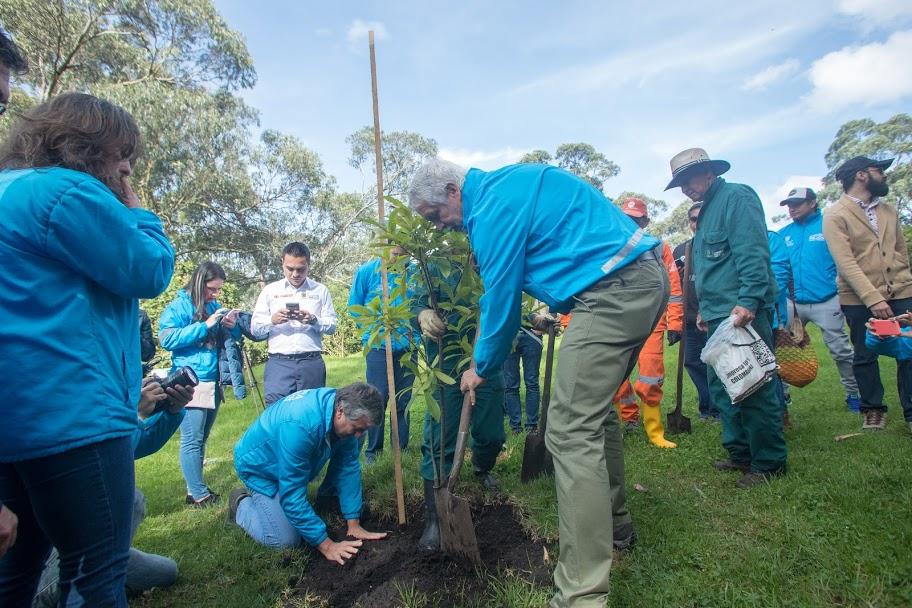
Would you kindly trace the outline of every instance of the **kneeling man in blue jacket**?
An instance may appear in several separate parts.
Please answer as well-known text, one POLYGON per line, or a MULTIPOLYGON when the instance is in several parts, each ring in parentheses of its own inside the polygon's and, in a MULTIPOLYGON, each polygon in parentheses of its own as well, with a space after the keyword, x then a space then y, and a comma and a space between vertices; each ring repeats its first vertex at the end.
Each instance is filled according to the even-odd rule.
POLYGON ((229 500, 229 520, 244 529, 258 543, 275 548, 295 546, 302 540, 316 548, 329 560, 342 564, 357 553, 363 540, 383 539, 387 534, 366 531, 360 524, 362 490, 358 440, 365 430, 379 423, 383 412, 383 401, 378 389, 364 383, 355 383, 338 389, 322 388, 299 391, 277 401, 263 412, 239 441, 234 450, 235 468, 245 487, 233 490, 229 500), (329 462, 321 491, 338 494, 342 515, 347 521, 347 536, 357 539, 335 542, 329 538, 325 523, 315 512, 308 499, 308 485, 329 462))

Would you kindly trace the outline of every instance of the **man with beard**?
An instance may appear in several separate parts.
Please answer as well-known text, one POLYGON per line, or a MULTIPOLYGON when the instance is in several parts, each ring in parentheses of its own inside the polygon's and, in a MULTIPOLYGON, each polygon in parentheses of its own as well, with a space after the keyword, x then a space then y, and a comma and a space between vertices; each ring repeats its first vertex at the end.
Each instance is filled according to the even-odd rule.
MULTIPOLYGON (((843 185, 844 195, 828 209, 823 220, 823 233, 837 268, 839 301, 849 326, 851 340, 855 350, 853 368, 860 392, 863 429, 879 430, 885 428, 887 407, 883 402, 884 391, 880 376, 877 356, 865 346, 866 323, 869 317, 887 319, 912 310, 912 276, 905 242, 896 209, 879 201, 889 190, 884 171, 892 164, 893 159, 878 161, 862 156, 857 156, 846 161, 835 170, 834 176, 843 185)), ((905 418, 912 432, 912 361, 897 361, 897 372, 900 398, 905 418)))
POLYGON ((284 278, 267 285, 258 297, 251 323, 251 333, 258 338, 268 337, 268 358, 265 369, 265 401, 267 406, 296 391, 323 387, 326 383, 326 367, 321 355, 323 334, 333 334, 336 328, 337 318, 329 292, 326 286, 308 277, 311 260, 310 250, 304 243, 292 242, 285 246, 282 253, 282 266, 284 278))
MULTIPOLYGON (((712 336, 726 319, 732 317, 735 327, 746 327, 749 323, 771 350, 773 349, 772 308, 776 298, 776 284, 771 267, 770 252, 762 203, 753 189, 746 185, 730 183, 719 176, 729 170, 730 164, 723 160, 711 160, 704 149, 692 148, 675 155, 670 161, 673 177, 665 190, 677 187, 691 200, 702 203, 692 244, 692 264, 699 310, 697 325, 712 336)), ((774 382, 770 382, 736 405, 732 404, 722 382, 710 367, 708 376, 711 399, 721 412, 723 446, 728 451, 729 459, 714 463, 718 470, 743 472, 736 485, 743 488, 755 486, 785 472, 787 452, 783 432, 783 413, 774 382)))

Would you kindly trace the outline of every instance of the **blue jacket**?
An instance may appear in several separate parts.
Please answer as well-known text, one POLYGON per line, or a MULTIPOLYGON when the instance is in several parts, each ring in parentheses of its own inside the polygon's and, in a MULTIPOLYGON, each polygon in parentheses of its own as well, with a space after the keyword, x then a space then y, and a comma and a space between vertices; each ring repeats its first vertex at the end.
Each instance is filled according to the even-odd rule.
MULTIPOLYGON (((380 302, 382 298, 381 261, 379 257, 366 262, 359 267, 354 276, 348 302, 349 306, 356 305, 365 306, 374 301, 380 302)), ((409 349, 412 343, 412 329, 410 323, 405 322, 393 331, 391 338, 393 351, 403 351, 409 349)), ((402 287, 402 276, 398 273, 388 272, 389 288, 391 295, 394 289, 402 287)), ((409 268, 405 272, 406 292, 406 298, 411 299, 413 295, 409 268)), ((362 344, 367 345, 371 333, 374 329, 374 324, 364 328, 362 344)), ((392 299, 391 305, 396 306, 402 304, 402 296, 392 299)), ((363 325, 358 322, 358 315, 350 310, 350 314, 360 328, 363 325)), ((380 335, 385 336, 385 330, 381 327, 380 335)))
POLYGON ((520 325, 521 295, 523 291, 544 302, 555 312, 570 312, 573 296, 657 246, 659 241, 643 232, 635 223, 586 181, 564 170, 549 165, 517 164, 491 172, 469 169, 462 188, 463 221, 475 253, 485 290, 480 302, 482 334, 475 345, 474 354, 478 374, 485 377, 499 370, 510 351, 520 325))
POLYGON ((154 414, 145 420, 138 420, 133 436, 134 459, 139 459, 152 454, 156 452, 164 446, 180 425, 185 415, 185 410, 181 409, 178 414, 172 414, 164 410, 154 414))
POLYGON ((803 222, 793 222, 780 230, 779 234, 783 236, 790 259, 794 285, 794 295, 797 303, 808 304, 825 302, 837 294, 837 269, 824 238, 822 214, 818 211, 808 216, 803 222))
POLYGON ((56 454, 100 441, 132 435, 136 428, 136 408, 140 392, 141 375, 138 298, 153 298, 167 287, 174 270, 174 252, 156 215, 146 210, 126 208, 104 184, 88 174, 61 168, 0 171, 0 342, 4 361, 10 362, 0 404, 0 462, 20 461, 56 454))
MULTIPOLYGON (((162 347, 172 352, 172 371, 179 367, 190 366, 198 376, 200 381, 210 382, 219 380, 219 349, 224 341, 220 324, 212 328, 216 336, 211 341, 211 346, 205 345, 209 334, 205 320, 193 321, 195 310, 191 296, 187 291, 182 289, 174 300, 163 311, 159 320, 159 341, 162 347)), ((222 307, 216 300, 206 304, 207 316, 222 307)), ((236 325, 228 333, 236 338, 240 337, 240 328, 236 325)))
POLYGON ((879 338, 867 331, 865 339, 865 347, 875 354, 887 356, 902 361, 912 360, 912 338, 903 336, 893 337, 879 338))
POLYGON ((778 291, 773 318, 773 329, 787 324, 789 319, 788 300, 788 287, 791 276, 791 271, 787 249, 783 239, 777 232, 767 230, 771 267, 778 291))
POLYGON ((358 438, 336 438, 332 431, 332 418, 334 412, 336 389, 322 388, 296 392, 274 403, 261 414, 238 442, 234 451, 234 461, 238 476, 249 489, 271 498, 277 495, 286 517, 309 545, 317 546, 328 537, 325 523, 317 516, 308 500, 308 484, 317 477, 328 460, 329 464, 324 485, 334 487, 338 494, 344 519, 359 519, 361 510, 362 493, 358 438))

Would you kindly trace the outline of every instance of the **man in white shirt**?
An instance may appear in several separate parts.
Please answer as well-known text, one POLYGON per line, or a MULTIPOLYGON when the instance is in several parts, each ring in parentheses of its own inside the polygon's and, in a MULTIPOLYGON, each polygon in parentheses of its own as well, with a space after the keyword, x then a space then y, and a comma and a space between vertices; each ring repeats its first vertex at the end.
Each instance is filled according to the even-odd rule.
POLYGON ((326 386, 326 367, 321 355, 323 334, 333 334, 336 328, 337 318, 329 292, 326 286, 307 277, 310 267, 311 256, 307 245, 293 241, 284 247, 282 254, 283 279, 267 285, 258 297, 251 323, 251 332, 258 337, 268 337, 268 358, 265 369, 265 403, 270 405, 279 399, 297 391, 326 386))

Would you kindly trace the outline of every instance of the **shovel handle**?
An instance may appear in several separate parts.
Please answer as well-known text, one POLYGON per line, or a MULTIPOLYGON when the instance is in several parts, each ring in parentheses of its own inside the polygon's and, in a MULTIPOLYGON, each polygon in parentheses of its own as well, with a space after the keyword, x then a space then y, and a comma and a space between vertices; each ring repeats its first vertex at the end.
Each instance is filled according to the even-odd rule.
POLYGON ((464 397, 462 410, 461 412, 455 449, 452 466, 447 482, 447 488, 451 493, 460 474, 464 458, 466 448, 468 431, 474 405, 470 397, 470 393, 466 392, 464 397))
POLYGON ((554 345, 556 330, 554 324, 550 324, 548 331, 548 341, 546 353, 545 375, 543 388, 542 403, 540 417, 540 432, 543 436, 547 427, 547 418, 550 401, 554 351, 554 345))

